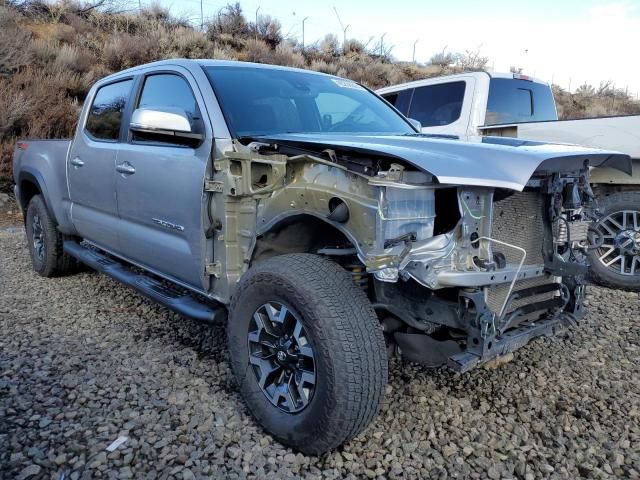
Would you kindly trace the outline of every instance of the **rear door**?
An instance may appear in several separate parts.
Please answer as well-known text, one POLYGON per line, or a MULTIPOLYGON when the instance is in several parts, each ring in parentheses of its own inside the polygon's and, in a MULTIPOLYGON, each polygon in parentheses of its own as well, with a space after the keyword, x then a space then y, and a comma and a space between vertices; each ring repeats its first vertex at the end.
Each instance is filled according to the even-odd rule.
MULTIPOLYGON (((204 141, 197 144, 174 137, 152 136, 139 137, 130 131, 126 142, 121 146, 117 161, 116 187, 118 202, 118 211, 122 222, 120 233, 124 256, 146 268, 200 289, 205 287, 204 265, 205 245, 203 212, 205 203, 203 188, 205 175, 212 147, 212 136, 206 133, 204 141)), ((179 67, 160 71, 150 71, 141 78, 140 87, 131 110, 139 108, 158 109, 169 107, 182 109, 187 113, 196 129, 204 133, 211 130, 205 127, 204 100, 189 72, 179 67)))
POLYGON ((118 213, 116 197, 116 180, 115 171, 119 142, 121 138, 123 117, 133 86, 133 79, 127 78, 100 85, 93 96, 87 100, 92 104, 85 112, 78 128, 67 159, 67 166, 70 198, 72 203, 71 218, 77 230, 81 236, 108 250, 118 253, 120 249, 118 238, 118 213))

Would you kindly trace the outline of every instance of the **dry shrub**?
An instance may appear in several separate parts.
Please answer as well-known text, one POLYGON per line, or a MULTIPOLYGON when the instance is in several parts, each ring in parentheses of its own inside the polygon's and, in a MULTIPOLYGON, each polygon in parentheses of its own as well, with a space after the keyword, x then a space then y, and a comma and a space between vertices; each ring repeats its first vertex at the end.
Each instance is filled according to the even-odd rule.
POLYGON ((263 41, 272 48, 276 48, 283 40, 282 28, 280 22, 268 15, 263 15, 258 17, 257 24, 254 23, 250 24, 250 33, 256 38, 263 41))
POLYGON ((54 61, 54 67, 60 70, 69 70, 80 73, 86 72, 90 70, 91 66, 95 64, 95 58, 90 53, 81 50, 77 47, 69 45, 63 45, 58 52, 54 61))
POLYGON ((60 46, 57 43, 48 41, 41 38, 37 38, 32 41, 31 46, 34 62, 35 64, 43 67, 48 64, 53 63, 56 59, 60 50, 60 46))
POLYGON ((271 49, 268 44, 261 40, 249 39, 245 44, 245 49, 238 54, 238 59, 251 62, 262 63, 303 68, 306 64, 304 57, 299 53, 295 52, 292 45, 285 43, 278 45, 275 49, 271 49))
POLYGON ((287 43, 280 43, 275 49, 272 54, 271 61, 268 63, 299 68, 304 68, 306 64, 304 57, 299 53, 295 52, 293 46, 287 43))
POLYGON ((126 34, 122 34, 117 36, 112 36, 105 46, 102 59, 106 66, 112 70, 120 70, 146 63, 158 59, 158 45, 151 37, 145 37, 133 36, 126 34))
POLYGON ((264 41, 251 39, 245 42, 244 50, 239 53, 239 59, 245 61, 260 63, 267 63, 271 55, 271 49, 264 41))
POLYGON ((27 115, 32 108, 33 102, 28 92, 16 88, 12 81, 2 80, 0 82, 0 138, 5 138, 9 136, 17 134, 24 129, 26 125, 27 115))
POLYGON ((313 60, 310 65, 310 69, 312 70, 321 72, 333 75, 338 75, 339 67, 336 63, 332 63, 322 60, 313 60))
POLYGON ((239 2, 234 4, 230 4, 220 9, 215 19, 211 22, 207 24, 207 35, 210 40, 214 41, 219 41, 221 37, 240 39, 245 39, 250 37, 250 26, 243 13, 239 2))
POLYGON ((11 87, 18 92, 23 92, 29 96, 30 102, 29 110, 26 115, 28 121, 18 135, 40 138, 54 138, 67 137, 71 135, 76 124, 79 111, 78 97, 71 94, 85 91, 88 87, 79 74, 62 71, 46 71, 28 68, 12 77, 11 87))
POLYGON ((207 38, 216 46, 223 48, 227 48, 241 52, 244 50, 246 43, 246 39, 238 37, 225 33, 221 33, 214 37, 207 33, 207 38))
POLYGON ((355 39, 347 39, 346 43, 343 46, 343 51, 344 55, 357 54, 359 55, 365 53, 365 45, 361 42, 355 39))
POLYGON ((21 16, 12 10, 0 6, 0 75, 14 72, 23 67, 30 64, 33 58, 32 52, 30 48, 31 35, 29 31, 21 27, 19 23, 21 16))
POLYGON ((62 21, 71 27, 72 27, 76 34, 82 35, 89 34, 93 32, 93 26, 90 22, 78 15, 74 13, 69 13, 62 16, 62 21))
POLYGON ((324 62, 324 63, 319 62, 315 64, 327 73, 331 73, 346 77, 363 84, 373 89, 397 83, 401 83, 407 80, 407 76, 398 65, 391 63, 385 63, 366 55, 351 55, 337 57, 333 63, 324 62), (332 67, 327 68, 326 65, 335 65, 332 67))
POLYGON ((337 36, 334 34, 327 34, 322 40, 319 45, 318 49, 320 53, 326 56, 333 57, 338 56, 340 52, 339 42, 337 36))
POLYGON ((9 191, 13 182, 12 173, 12 159, 16 141, 16 137, 12 137, 8 138, 4 138, 0 143, 0 192, 9 191))
POLYGON ((169 57, 188 58, 207 58, 214 54, 214 46, 207 38, 205 34, 189 28, 180 27, 170 34, 169 48, 165 55, 169 57))
POLYGON ((72 136, 79 112, 79 103, 77 97, 71 95, 73 88, 86 92, 88 86, 79 75, 72 72, 43 70, 30 67, 24 69, 0 83, 0 155, 0 189, 5 189, 11 183, 11 157, 16 138, 56 138, 72 136))
POLYGON ((74 43, 77 34, 75 30, 72 26, 64 24, 55 24, 55 27, 53 31, 51 36, 52 40, 65 44, 69 44, 70 45, 74 43))
POLYGON ((552 86, 559 118, 564 119, 573 119, 617 115, 635 115, 640 114, 640 103, 629 96, 627 91, 614 87, 613 82, 603 82, 597 87, 585 84, 578 88, 575 93, 571 93, 556 85, 552 86))

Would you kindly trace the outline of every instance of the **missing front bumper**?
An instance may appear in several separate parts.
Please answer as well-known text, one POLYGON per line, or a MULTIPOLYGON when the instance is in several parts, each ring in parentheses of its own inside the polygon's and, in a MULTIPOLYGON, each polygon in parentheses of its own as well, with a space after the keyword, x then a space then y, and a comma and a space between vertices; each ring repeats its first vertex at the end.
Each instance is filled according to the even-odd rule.
POLYGON ((570 323, 569 319, 563 314, 554 318, 542 320, 538 322, 530 324, 525 324, 507 332, 501 338, 482 339, 477 348, 458 353, 449 357, 447 363, 448 367, 458 372, 465 372, 481 364, 513 352, 524 346, 534 339, 541 336, 553 336, 565 329, 568 323, 570 323))

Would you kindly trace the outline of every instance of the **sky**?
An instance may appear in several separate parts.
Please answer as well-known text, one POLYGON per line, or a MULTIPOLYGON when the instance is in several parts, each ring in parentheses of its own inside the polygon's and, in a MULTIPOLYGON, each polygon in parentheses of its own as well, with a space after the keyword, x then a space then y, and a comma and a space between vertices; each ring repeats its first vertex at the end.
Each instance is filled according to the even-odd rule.
MULTIPOLYGON (((439 0, 357 0, 328 2, 320 0, 240 0, 246 18, 253 20, 257 9, 259 15, 270 15, 281 21, 283 33, 301 41, 302 36, 302 21, 306 16, 304 37, 306 45, 318 40, 328 33, 335 33, 341 41, 343 34, 334 6, 347 30, 347 38, 355 38, 372 46, 379 45, 382 34, 385 48, 392 47, 391 54, 398 60, 412 61, 415 41, 415 61, 423 63, 440 51, 459 52, 478 50, 489 59, 489 69, 500 72, 509 71, 511 66, 521 67, 525 73, 559 85, 572 91, 586 82, 597 87, 601 81, 613 81, 616 87, 627 89, 633 97, 640 96, 640 64, 638 50, 640 43, 640 0, 545 0, 529 1, 507 0, 439 0)), ((200 0, 159 0, 160 4, 169 8, 173 14, 187 16, 196 24, 200 25, 200 0)), ((202 0, 205 20, 211 17, 229 1, 202 0)), ((152 0, 142 0, 143 6, 152 0)))

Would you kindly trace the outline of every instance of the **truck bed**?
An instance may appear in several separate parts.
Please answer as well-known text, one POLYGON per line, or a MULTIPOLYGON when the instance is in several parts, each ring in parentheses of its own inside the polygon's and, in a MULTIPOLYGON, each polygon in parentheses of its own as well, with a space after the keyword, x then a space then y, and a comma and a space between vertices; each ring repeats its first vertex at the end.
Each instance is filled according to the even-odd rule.
POLYGON ((492 129, 516 127, 518 138, 551 142, 576 144, 588 147, 621 151, 636 159, 640 159, 640 115, 629 115, 607 117, 567 120, 547 121, 483 127, 492 129))
MULTIPOLYGON (((17 141, 13 159, 13 167, 16 198, 21 200, 20 189, 24 182, 29 181, 39 186, 41 192, 45 193, 45 202, 50 198, 62 199, 67 197, 66 176, 65 164, 68 150, 71 143, 71 139, 41 140, 26 139, 17 141)), ((59 201, 54 205, 47 203, 48 208, 56 213, 56 218, 62 219, 62 205, 59 201)), ((21 208, 25 209, 27 205, 21 204, 21 208)))

